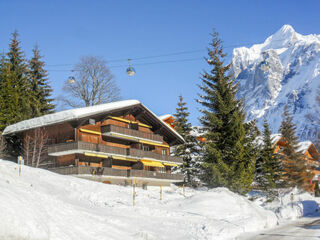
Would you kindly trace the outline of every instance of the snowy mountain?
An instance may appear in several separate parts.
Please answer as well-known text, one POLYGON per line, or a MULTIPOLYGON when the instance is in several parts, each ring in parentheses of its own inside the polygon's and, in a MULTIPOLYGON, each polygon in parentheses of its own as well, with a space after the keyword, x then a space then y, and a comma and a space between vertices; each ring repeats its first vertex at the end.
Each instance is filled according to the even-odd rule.
POLYGON ((264 43, 260 44, 256 44, 249 48, 243 47, 234 49, 232 63, 235 75, 240 84, 239 96, 244 97, 248 121, 257 118, 259 126, 262 126, 263 118, 266 117, 274 133, 278 132, 281 122, 281 115, 283 111, 283 107, 287 104, 294 117, 294 121, 297 125, 298 134, 301 140, 315 140, 320 130, 319 124, 314 123, 306 117, 310 114, 319 114, 320 107, 316 105, 316 95, 319 95, 320 81, 320 35, 302 35, 298 33, 289 25, 284 25, 281 29, 266 39, 264 43))

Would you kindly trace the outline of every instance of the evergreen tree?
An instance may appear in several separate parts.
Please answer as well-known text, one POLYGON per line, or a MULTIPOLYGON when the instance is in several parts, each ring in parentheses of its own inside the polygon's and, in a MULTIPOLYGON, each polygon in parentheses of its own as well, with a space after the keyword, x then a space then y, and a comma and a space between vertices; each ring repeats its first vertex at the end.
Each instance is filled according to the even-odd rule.
POLYGON ((4 54, 1 55, 0 64, 0 131, 1 131, 5 128, 8 111, 6 103, 6 98, 8 89, 7 88, 7 81, 6 83, 7 76, 6 76, 8 68, 7 65, 6 61, 5 56, 4 54))
POLYGON ((32 117, 36 117, 54 112, 55 107, 51 102, 54 100, 50 98, 51 96, 52 90, 48 82, 48 76, 46 71, 44 68, 45 63, 41 60, 42 56, 40 56, 39 50, 36 45, 33 50, 33 56, 29 63, 29 81, 30 81, 32 97, 33 99, 31 103, 32 117))
POLYGON ((275 195, 277 194, 276 189, 280 184, 280 180, 282 172, 282 164, 278 154, 275 152, 275 148, 272 142, 271 133, 268 122, 264 119, 263 143, 259 151, 259 155, 257 159, 256 172, 257 173, 256 180, 260 189, 267 192, 269 200, 272 200, 275 195))
POLYGON ((285 106, 283 115, 283 119, 280 127, 280 131, 283 138, 285 142, 285 145, 281 151, 282 156, 283 160, 283 181, 287 187, 292 187, 297 186, 300 188, 307 190, 311 187, 309 182, 311 178, 310 173, 307 168, 305 159, 302 153, 298 152, 298 138, 296 135, 296 126, 293 122, 293 118, 289 112, 287 106, 285 106))
POLYGON ((249 154, 250 150, 248 148, 248 143, 249 137, 246 137, 247 132, 245 128, 245 117, 242 100, 236 99, 236 95, 238 86, 230 72, 230 65, 224 66, 224 61, 225 55, 222 50, 221 41, 216 32, 213 32, 211 47, 208 51, 209 56, 206 60, 210 67, 212 68, 210 72, 204 72, 202 76, 202 84, 199 88, 204 92, 198 101, 205 108, 201 110, 204 115, 199 119, 207 132, 205 136, 207 140, 204 147, 203 166, 204 173, 202 178, 209 186, 216 187, 227 187, 231 190, 242 194, 249 191, 254 177, 255 167, 255 159, 249 154))
POLYGON ((25 61, 24 55, 19 45, 20 43, 17 38, 18 36, 17 32, 14 32, 9 47, 9 51, 6 55, 6 57, 1 59, 1 90, 0 94, 1 102, 3 108, 0 110, 3 117, 0 120, 1 131, 8 125, 27 119, 31 117, 30 110, 30 105, 31 101, 30 94, 30 85, 28 81, 27 70, 27 65, 25 61))
POLYGON ((199 168, 197 160, 199 153, 199 148, 197 145, 197 140, 195 136, 191 135, 192 128, 191 123, 188 122, 189 113, 185 103, 182 96, 180 94, 179 98, 178 107, 176 108, 175 121, 175 128, 178 133, 185 139, 185 143, 177 146, 174 151, 174 156, 178 156, 183 158, 183 163, 181 166, 181 170, 184 174, 186 183, 193 186, 197 185, 197 177, 199 168))

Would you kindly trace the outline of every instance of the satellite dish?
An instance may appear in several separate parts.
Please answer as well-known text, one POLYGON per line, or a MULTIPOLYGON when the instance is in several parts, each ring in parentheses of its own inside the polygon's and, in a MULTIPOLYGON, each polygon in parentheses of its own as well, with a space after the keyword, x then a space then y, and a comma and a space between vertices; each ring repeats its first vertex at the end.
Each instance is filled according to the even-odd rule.
POLYGON ((132 67, 131 62, 130 64, 131 59, 128 59, 128 62, 129 66, 126 71, 126 72, 128 76, 133 76, 136 72, 134 68, 132 67))

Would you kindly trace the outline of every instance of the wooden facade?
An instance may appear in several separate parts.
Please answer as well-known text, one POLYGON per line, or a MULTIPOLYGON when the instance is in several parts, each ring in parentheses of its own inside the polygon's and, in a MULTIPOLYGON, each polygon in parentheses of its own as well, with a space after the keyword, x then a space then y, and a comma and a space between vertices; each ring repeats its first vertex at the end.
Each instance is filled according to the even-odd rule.
MULTIPOLYGON (((123 171, 126 171, 124 182, 134 178, 141 180, 143 185, 157 181, 157 175, 163 183, 180 182, 184 180, 182 175, 174 174, 171 173, 172 168, 182 164, 182 159, 174 156, 170 156, 170 146, 182 143, 181 137, 170 129, 162 125, 161 121, 152 114, 142 105, 137 106, 119 109, 114 109, 105 113, 93 114, 81 119, 77 119, 40 127, 47 132, 48 136, 46 157, 48 168, 61 173, 68 172, 60 170, 64 168, 70 168, 88 167, 92 169, 92 174, 97 175, 103 173, 111 173, 110 169, 114 169, 111 174, 119 173, 119 176, 108 176, 116 179, 123 178, 123 171)), ((23 141, 28 135, 32 135, 35 128, 32 128, 18 133, 23 141)))

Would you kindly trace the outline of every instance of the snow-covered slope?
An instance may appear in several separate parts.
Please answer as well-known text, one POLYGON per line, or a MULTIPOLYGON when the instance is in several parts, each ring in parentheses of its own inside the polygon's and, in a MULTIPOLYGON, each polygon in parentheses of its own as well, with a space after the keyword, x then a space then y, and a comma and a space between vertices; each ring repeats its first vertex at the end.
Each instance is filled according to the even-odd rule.
POLYGON ((132 188, 105 184, 72 177, 59 175, 40 169, 23 166, 22 175, 18 176, 17 165, 11 162, 0 160, 0 239, 28 239, 32 240, 55 239, 98 240, 109 239, 216 239, 232 239, 241 233, 275 226, 277 221, 276 215, 272 211, 266 210, 243 197, 233 193, 223 188, 219 188, 207 191, 186 189, 186 197, 183 196, 182 189, 176 187, 164 188, 162 201, 159 200, 159 188, 151 188, 147 190, 137 189, 136 206, 132 207, 132 188))
POLYGON ((319 94, 320 80, 320 35, 309 35, 305 36, 298 33, 289 25, 284 25, 281 29, 266 39, 264 43, 260 44, 256 44, 249 48, 243 47, 234 49, 232 63, 235 75, 240 83, 240 87, 239 96, 244 97, 248 120, 258 118, 261 127, 263 120, 265 116, 269 122, 274 133, 277 133, 281 122, 281 116, 284 105, 288 105, 290 110, 294 116, 294 121, 297 125, 298 133, 301 140, 315 140, 320 129, 320 125, 316 125, 305 117, 309 114, 315 114, 319 113, 319 106, 316 106, 316 95, 319 94))

